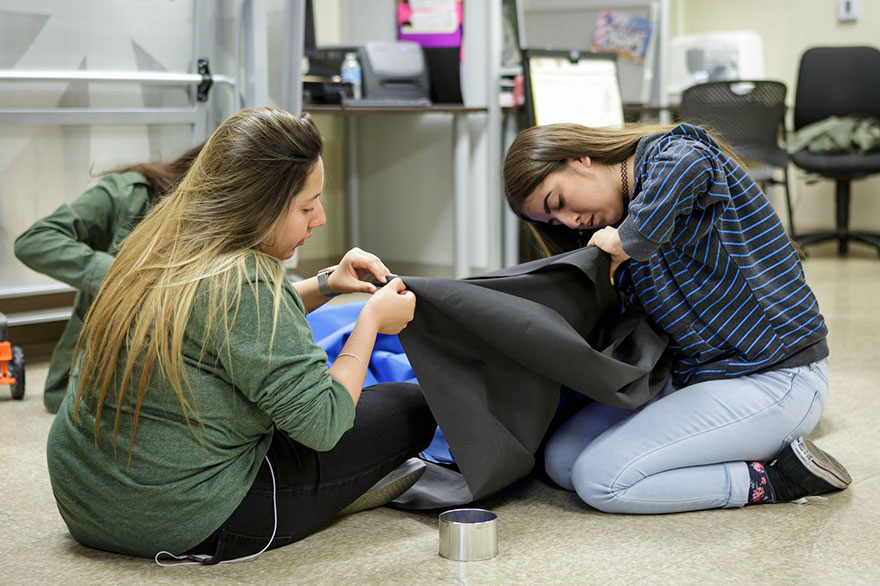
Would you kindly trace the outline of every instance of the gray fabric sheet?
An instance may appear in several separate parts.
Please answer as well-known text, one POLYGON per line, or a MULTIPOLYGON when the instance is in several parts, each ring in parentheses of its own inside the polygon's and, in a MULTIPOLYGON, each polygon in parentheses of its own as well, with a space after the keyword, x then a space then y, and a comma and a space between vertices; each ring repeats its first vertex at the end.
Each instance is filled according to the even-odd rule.
POLYGON ((609 256, 591 247, 464 280, 452 280, 404 277, 405 285, 417 295, 416 317, 399 336, 426 398, 448 442, 461 473, 432 465, 423 478, 394 504, 404 508, 433 508, 464 504, 492 494, 528 474, 534 466, 536 452, 555 413, 563 384, 601 403, 630 408, 642 405, 663 388, 669 372, 666 337, 652 328, 641 313, 620 313, 620 296, 609 282, 609 256))

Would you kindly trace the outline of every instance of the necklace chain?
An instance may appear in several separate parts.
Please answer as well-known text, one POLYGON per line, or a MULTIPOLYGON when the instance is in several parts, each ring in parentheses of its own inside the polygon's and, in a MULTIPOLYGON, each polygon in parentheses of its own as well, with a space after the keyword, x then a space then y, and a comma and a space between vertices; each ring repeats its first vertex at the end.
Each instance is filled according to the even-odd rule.
MULTIPOLYGON (((621 173, 621 189, 624 202, 629 202, 629 191, 627 171, 627 162, 625 158, 621 163, 620 169, 621 173)), ((578 232, 578 246, 580 247, 584 246, 582 239, 583 231, 579 229, 578 232)))

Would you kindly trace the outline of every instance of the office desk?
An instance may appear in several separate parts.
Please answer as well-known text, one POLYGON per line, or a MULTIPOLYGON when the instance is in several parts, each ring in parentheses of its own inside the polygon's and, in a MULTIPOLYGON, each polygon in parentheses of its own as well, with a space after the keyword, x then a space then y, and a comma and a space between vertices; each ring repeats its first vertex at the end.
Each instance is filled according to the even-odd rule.
POLYGON ((467 277, 470 273, 468 227, 469 210, 468 183, 472 161, 467 116, 473 114, 486 114, 488 109, 452 104, 439 104, 431 106, 403 107, 332 105, 303 105, 303 111, 318 114, 328 114, 345 116, 348 151, 347 192, 348 236, 349 246, 360 245, 360 202, 357 149, 357 117, 379 114, 451 114, 453 121, 453 161, 454 199, 453 204, 454 274, 455 278, 467 277))
POLYGON ((632 103, 623 104, 624 117, 626 122, 654 122, 667 123, 677 119, 679 107, 678 104, 669 104, 662 106, 632 103))

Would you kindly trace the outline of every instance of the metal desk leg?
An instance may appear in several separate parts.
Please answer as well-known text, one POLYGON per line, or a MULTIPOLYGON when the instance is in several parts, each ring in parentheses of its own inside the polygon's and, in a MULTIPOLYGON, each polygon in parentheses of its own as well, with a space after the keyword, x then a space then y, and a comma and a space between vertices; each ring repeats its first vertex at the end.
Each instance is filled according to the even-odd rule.
POLYGON ((467 116, 462 114, 454 114, 454 134, 453 138, 454 150, 453 166, 454 182, 454 201, 453 216, 454 238, 454 277, 458 279, 469 276, 470 270, 469 256, 468 229, 470 204, 468 196, 470 145, 470 140, 467 116))
MULTIPOLYGON (((502 216, 503 236, 503 266, 508 267, 513 266, 519 263, 519 234, 520 220, 510 209, 505 200, 502 204, 503 208, 502 216)), ((515 138, 518 130, 516 114, 508 110, 504 115, 503 146, 502 156, 504 156, 515 138)))
POLYGON ((246 96, 245 107, 261 107, 269 104, 269 81, 268 50, 265 32, 268 28, 267 9, 267 0, 252 0, 245 4, 244 14, 245 26, 247 33, 245 40, 245 71, 248 72, 244 82, 246 96))
POLYGON ((345 117, 347 150, 347 209, 348 247, 360 246, 361 242, 360 229, 360 204, 359 181, 357 116, 345 117))

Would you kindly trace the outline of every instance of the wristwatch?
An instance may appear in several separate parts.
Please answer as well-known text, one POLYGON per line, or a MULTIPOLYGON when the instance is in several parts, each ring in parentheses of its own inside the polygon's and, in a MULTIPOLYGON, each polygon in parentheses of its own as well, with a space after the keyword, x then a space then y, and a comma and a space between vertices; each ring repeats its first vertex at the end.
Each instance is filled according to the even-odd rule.
POLYGON ((336 270, 338 265, 334 265, 320 270, 317 274, 317 281, 319 292, 325 297, 329 299, 339 295, 339 293, 334 292, 330 289, 328 279, 329 275, 336 270))

